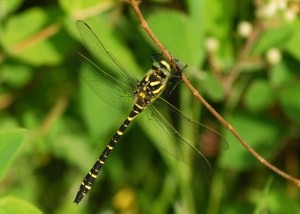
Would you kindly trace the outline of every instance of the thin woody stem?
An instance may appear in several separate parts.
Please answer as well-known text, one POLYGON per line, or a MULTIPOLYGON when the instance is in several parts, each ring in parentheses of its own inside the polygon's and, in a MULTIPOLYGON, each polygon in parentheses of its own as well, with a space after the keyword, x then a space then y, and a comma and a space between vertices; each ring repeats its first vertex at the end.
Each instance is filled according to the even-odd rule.
MULTIPOLYGON (((191 91, 196 98, 219 120, 240 142, 251 154, 263 164, 267 167, 283 177, 288 180, 294 183, 298 186, 300 186, 300 180, 284 172, 270 163, 261 156, 244 140, 242 138, 228 122, 223 118, 206 102, 204 98, 202 98, 198 91, 194 88, 184 75, 183 73, 182 75, 182 79, 187 86, 191 91)), ((149 36, 157 46, 162 52, 165 57, 171 62, 172 62, 174 68, 176 69, 176 65, 173 60, 172 56, 169 53, 163 46, 157 38, 153 33, 149 27, 137 5, 135 0, 130 0, 130 2, 141 24, 141 27, 146 31, 149 36)))

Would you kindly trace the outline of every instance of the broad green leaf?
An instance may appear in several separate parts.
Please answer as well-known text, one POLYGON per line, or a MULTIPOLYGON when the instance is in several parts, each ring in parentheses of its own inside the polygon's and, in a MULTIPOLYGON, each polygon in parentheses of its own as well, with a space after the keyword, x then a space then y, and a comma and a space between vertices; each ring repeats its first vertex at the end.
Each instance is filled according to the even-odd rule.
POLYGON ((277 92, 278 96, 277 96, 281 106, 286 115, 292 119, 299 121, 300 121, 300 98, 299 100, 300 94, 300 82, 297 80, 292 80, 288 82, 287 82, 277 92))
MULTIPOLYGON (((72 132, 74 129, 67 129, 62 127, 65 123, 61 124, 61 129, 59 134, 52 134, 51 142, 53 150, 53 154, 57 157, 66 161, 73 164, 78 167, 84 172, 91 167, 91 166, 95 161, 96 157, 98 157, 100 151, 94 148, 104 148, 108 142, 110 138, 104 138, 99 137, 99 133, 103 131, 102 125, 100 129, 99 127, 101 120, 97 127, 98 135, 96 136, 96 140, 89 137, 83 136, 81 132, 76 133, 72 132), (92 146, 92 142, 95 142, 97 146, 92 146)), ((93 127, 95 131, 96 128, 93 127)))
POLYGON ((0 198, 0 213, 3 214, 14 214, 18 213, 27 214, 42 214, 43 212, 33 205, 21 199, 14 197, 2 197, 4 198, 0 198))
POLYGON ((33 8, 15 16, 8 20, 3 32, 2 42, 6 52, 10 55, 31 64, 36 66, 41 65, 47 65, 58 64, 64 59, 64 55, 69 51, 74 44, 73 40, 68 35, 62 28, 61 24, 55 21, 60 16, 59 11, 52 9, 33 8))
POLYGON ((259 214, 263 212, 266 208, 267 203, 268 205, 267 198, 270 193, 270 191, 274 178, 273 180, 273 176, 270 176, 266 183, 266 184, 263 190, 259 189, 259 192, 260 196, 256 195, 257 196, 253 197, 257 205, 256 204, 255 214, 259 214))
POLYGON ((259 209, 256 210, 255 214, 257 213, 261 213, 265 210, 268 210, 268 212, 273 213, 296 213, 299 209, 299 202, 298 202, 290 195, 285 192, 287 191, 283 189, 282 190, 280 186, 273 185, 267 193, 267 194, 256 193, 252 194, 252 197, 254 201, 260 205, 259 209))
POLYGON ((299 19, 295 21, 294 26, 294 31, 291 38, 287 43, 286 50, 292 55, 299 61, 300 61, 300 50, 299 46, 300 36, 300 21, 299 19))
POLYGON ((32 8, 32 9, 17 15, 9 19, 4 30, 2 35, 3 43, 9 50, 10 46, 14 45, 18 42, 20 42, 24 39, 30 36, 34 33, 41 29, 44 23, 46 22, 47 16, 45 12, 39 8, 32 8), (22 27, 22 31, 20 31, 20 27, 22 27), (32 21, 35 20, 34 24, 32 21))
POLYGON ((229 6, 227 1, 203 1, 201 13, 201 17, 203 21, 201 23, 204 30, 206 34, 215 37, 219 38, 219 39, 228 37, 228 33, 230 32, 230 13, 229 6))
MULTIPOLYGON (((8 14, 13 12, 17 10, 21 5, 24 1, 25 0, 11 0, 7 1, 1 1, 0 4, 1 12, 0 17, 0 21, 1 23, 1 18, 3 18, 8 15, 8 14)), ((1 29, 0 30, 1 33, 1 29)), ((0 27, 1 28, 1 25, 0 27)))
POLYGON ((25 131, 21 129, 13 129, 15 130, 11 130, 1 131, 0 134, 0 180, 5 176, 14 159, 16 154, 24 139, 25 135, 25 131))
POLYGON ((242 214, 240 213, 247 214, 253 214, 251 205, 245 201, 235 200, 234 200, 230 202, 232 203, 226 205, 224 209, 222 209, 222 214, 242 214))
MULTIPOLYGON (((276 152, 281 143, 281 138, 283 129, 277 124, 262 117, 258 118, 249 117, 241 114, 242 113, 233 115, 226 120, 229 122, 244 140, 257 152, 262 156, 267 159, 271 158, 276 152)), ((248 168, 260 165, 260 162, 251 155, 231 133, 227 132, 226 131, 225 138, 229 144, 229 149, 223 152, 221 158, 221 164, 223 167, 244 170, 248 168)))
POLYGON ((249 88, 246 93, 245 98, 245 103, 246 107, 252 111, 256 111, 255 112, 264 110, 270 106, 274 99, 274 97, 272 89, 266 81, 262 80, 257 80, 253 82, 252 82, 249 88))
POLYGON ((97 14, 109 9, 116 4, 116 1, 108 0, 84 0, 86 1, 78 0, 59 0, 59 4, 60 6, 66 13, 71 15, 77 19, 82 19, 89 16, 94 15, 93 11, 97 11, 97 14))
POLYGON ((209 97, 215 101, 221 101, 224 95, 224 91, 222 86, 219 80, 210 72, 208 73, 207 74, 205 80, 202 82, 203 88, 204 89, 206 94, 208 94, 209 97))
MULTIPOLYGON (((160 41, 171 54, 182 62, 186 62, 188 65, 197 66, 203 61, 204 57, 203 38, 202 34, 201 27, 191 19, 185 15, 181 13, 174 11, 166 10, 162 10, 152 14, 146 19, 149 25, 153 31, 160 41)), ((147 37, 153 46, 155 44, 147 37)))
MULTIPOLYGON (((270 83, 274 89, 280 87, 295 77, 295 75, 293 75, 290 67, 286 62, 282 62, 276 65, 271 68, 269 73, 270 77, 270 83)), ((297 67, 294 69, 297 70, 297 67)))
POLYGON ((32 68, 26 65, 22 64, 10 63, 12 64, 3 64, 1 68, 1 77, 3 82, 12 86, 19 87, 24 85, 29 81, 32 76, 32 68))
POLYGON ((264 210, 268 210, 271 213, 296 213, 298 212, 300 207, 298 202, 291 197, 287 194, 285 189, 280 189, 278 188, 274 191, 270 191, 270 193, 267 198, 267 201, 266 206, 264 210))
POLYGON ((256 55, 260 55, 263 54, 269 49, 273 47, 284 47, 287 43, 292 37, 296 30, 295 31, 294 25, 282 25, 282 26, 265 31, 262 34, 258 40, 255 44, 252 50, 252 54, 256 55))
POLYGON ((18 122, 19 120, 15 117, 3 114, 0 114, 1 121, 0 126, 0 130, 2 129, 3 131, 3 129, 7 130, 8 129, 12 129, 19 128, 19 122, 18 122))
POLYGON ((202 11, 204 10, 204 6, 203 1, 186 0, 187 7, 189 12, 188 13, 192 19, 196 22, 202 27, 205 22, 206 21, 202 19, 202 15, 203 15, 202 11))

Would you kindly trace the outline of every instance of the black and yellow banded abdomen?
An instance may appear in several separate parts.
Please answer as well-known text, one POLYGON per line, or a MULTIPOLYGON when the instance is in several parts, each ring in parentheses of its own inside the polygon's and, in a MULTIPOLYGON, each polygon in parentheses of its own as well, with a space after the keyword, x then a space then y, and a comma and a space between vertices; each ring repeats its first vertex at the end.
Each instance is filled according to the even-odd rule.
POLYGON ((108 156, 113 149, 124 132, 131 122, 143 109, 139 106, 135 104, 133 109, 130 114, 115 134, 98 159, 92 168, 86 176, 82 182, 75 198, 74 203, 78 204, 91 188, 97 177, 108 156))

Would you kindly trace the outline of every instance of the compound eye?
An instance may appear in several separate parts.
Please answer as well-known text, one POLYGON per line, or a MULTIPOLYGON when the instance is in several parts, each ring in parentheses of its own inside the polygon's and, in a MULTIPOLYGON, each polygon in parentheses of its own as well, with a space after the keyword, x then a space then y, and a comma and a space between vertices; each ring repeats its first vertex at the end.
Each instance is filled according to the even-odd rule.
POLYGON ((160 61, 160 63, 159 63, 161 67, 168 70, 169 72, 170 70, 170 65, 165 61, 160 61))

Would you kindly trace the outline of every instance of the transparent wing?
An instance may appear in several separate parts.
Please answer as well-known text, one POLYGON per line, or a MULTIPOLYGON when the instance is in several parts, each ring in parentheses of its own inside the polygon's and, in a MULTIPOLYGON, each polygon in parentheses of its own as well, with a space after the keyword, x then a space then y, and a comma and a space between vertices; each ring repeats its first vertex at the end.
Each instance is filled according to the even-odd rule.
POLYGON ((76 22, 78 30, 80 34, 84 44, 87 50, 94 56, 96 60, 102 62, 102 63, 107 65, 111 71, 115 71, 114 76, 115 74, 117 79, 122 79, 123 82, 131 88, 132 87, 136 87, 138 81, 137 80, 134 76, 128 73, 123 67, 114 57, 105 47, 88 25, 84 22, 80 20, 76 22))
POLYGON ((144 112, 142 114, 138 121, 143 128, 145 129, 147 134, 151 137, 155 136, 155 140, 152 141, 157 145, 158 148, 179 160, 189 165, 193 165, 193 162, 200 166, 200 170, 208 174, 212 174, 212 169, 210 164, 206 158, 199 151, 180 135, 178 131, 170 124, 154 106, 152 106, 144 112))
POLYGON ((85 65, 81 71, 80 76, 83 80, 97 95, 100 99, 112 106, 120 110, 124 110, 128 111, 132 106, 134 99, 134 89, 128 88, 128 86, 124 84, 100 68, 85 56, 79 53, 74 53, 76 54, 74 57, 75 59, 80 57, 82 59, 86 62, 85 65))
POLYGON ((215 131, 206 126, 191 119, 169 103, 166 100, 159 98, 159 100, 154 103, 147 109, 143 112, 141 116, 137 119, 141 126, 145 129, 147 134, 151 137, 155 137, 154 143, 162 150, 170 155, 183 162, 189 165, 193 165, 199 166, 200 170, 210 175, 212 174, 212 170, 211 166, 209 162, 201 152, 194 146, 189 142, 195 142, 194 133, 198 133, 200 127, 201 128, 207 130, 213 134, 218 137, 218 142, 220 142, 223 149, 228 147, 227 143, 222 136, 215 131), (170 116, 166 110, 166 108, 162 108, 162 106, 166 106, 174 112, 177 116, 176 120, 178 120, 179 129, 175 128, 171 122, 170 116), (183 132, 179 132, 178 130, 184 130, 183 132))
MULTIPOLYGON (((178 109, 162 97, 159 97, 158 101, 153 104, 156 108, 169 109, 171 113, 171 116, 174 120, 179 122, 184 130, 181 133, 182 136, 189 141, 193 141, 193 133, 190 132, 195 129, 198 134, 199 132, 200 131, 205 132, 215 136, 218 140, 217 141, 219 145, 217 146, 223 149, 228 149, 229 147, 227 142, 225 138, 216 131, 209 127, 205 125, 194 120, 178 109)), ((169 115, 169 112, 165 112, 165 114, 169 115)), ((169 116, 163 116, 167 118, 169 116)))

